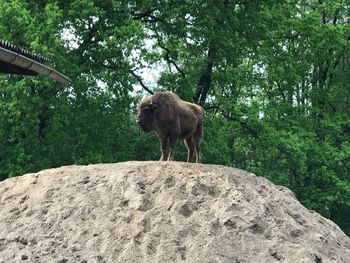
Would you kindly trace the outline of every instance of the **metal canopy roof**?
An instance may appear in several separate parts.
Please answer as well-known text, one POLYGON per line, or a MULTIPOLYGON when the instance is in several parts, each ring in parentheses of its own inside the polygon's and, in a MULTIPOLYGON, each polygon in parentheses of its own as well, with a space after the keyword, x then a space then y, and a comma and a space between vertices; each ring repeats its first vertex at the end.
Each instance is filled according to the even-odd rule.
POLYGON ((67 84, 70 82, 70 79, 66 76, 55 70, 43 64, 44 63, 50 61, 44 57, 37 54, 31 53, 23 49, 19 48, 4 41, 0 41, 0 73, 18 74, 25 75, 38 75, 38 74, 46 76, 60 83, 67 84))

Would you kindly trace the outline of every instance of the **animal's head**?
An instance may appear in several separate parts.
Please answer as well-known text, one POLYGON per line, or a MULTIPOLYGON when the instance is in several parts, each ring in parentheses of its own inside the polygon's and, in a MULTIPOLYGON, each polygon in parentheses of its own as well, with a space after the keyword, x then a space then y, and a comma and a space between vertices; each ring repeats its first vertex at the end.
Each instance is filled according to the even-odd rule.
POLYGON ((138 110, 138 114, 136 122, 144 132, 149 132, 153 130, 154 128, 154 116, 158 109, 158 105, 153 103, 152 104, 152 99, 148 98, 140 102, 138 110))

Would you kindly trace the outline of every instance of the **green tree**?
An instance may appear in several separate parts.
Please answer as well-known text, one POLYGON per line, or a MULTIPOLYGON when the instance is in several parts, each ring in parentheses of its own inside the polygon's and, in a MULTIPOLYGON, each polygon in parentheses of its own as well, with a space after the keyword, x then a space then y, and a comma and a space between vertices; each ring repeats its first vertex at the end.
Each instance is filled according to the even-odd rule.
MULTIPOLYGON (((349 39, 350 27, 348 22, 350 2, 337 0, 331 1, 291 0, 273 1, 237 1, 233 0, 211 1, 164 0, 134 1, 110 0, 36 1, 0 0, 0 34, 8 41, 51 58, 55 66, 73 80, 69 86, 60 86, 41 77, 0 76, 0 179, 46 168, 75 163, 81 164, 130 160, 159 159, 158 140, 152 135, 140 133, 135 124, 136 105, 142 96, 155 90, 167 90, 176 92, 184 99, 202 104, 206 111, 205 132, 203 143, 203 162, 223 164, 238 167, 268 178, 274 182, 289 187, 304 205, 335 221, 349 234, 350 226, 348 215, 350 208, 350 112, 349 39), (158 66, 159 78, 151 87, 142 79, 141 70, 158 66), (135 90, 137 84, 143 91, 135 90)), ((178 160, 185 160, 184 148, 179 143, 176 154, 178 160)))

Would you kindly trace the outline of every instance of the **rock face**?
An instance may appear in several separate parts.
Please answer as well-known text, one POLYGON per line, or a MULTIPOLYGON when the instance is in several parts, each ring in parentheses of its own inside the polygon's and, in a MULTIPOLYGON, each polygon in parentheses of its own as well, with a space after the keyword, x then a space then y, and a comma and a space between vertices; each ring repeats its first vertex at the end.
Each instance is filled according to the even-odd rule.
POLYGON ((0 183, 0 262, 52 262, 56 263, 71 262, 89 263, 100 262, 275 262, 307 263, 350 262, 350 240, 334 223, 303 207, 288 189, 273 184, 267 180, 237 169, 220 166, 171 162, 128 162, 124 163, 82 166, 72 166, 57 168, 6 180, 0 183))

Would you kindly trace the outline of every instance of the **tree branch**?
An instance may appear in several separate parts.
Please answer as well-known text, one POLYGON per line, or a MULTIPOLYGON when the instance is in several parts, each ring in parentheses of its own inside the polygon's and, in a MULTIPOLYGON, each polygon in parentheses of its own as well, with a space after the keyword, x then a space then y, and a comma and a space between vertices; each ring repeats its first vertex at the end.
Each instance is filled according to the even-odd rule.
POLYGON ((129 70, 129 73, 137 80, 144 90, 145 90, 152 95, 155 93, 149 89, 144 83, 141 77, 134 72, 133 70, 129 70))
POLYGON ((157 8, 153 8, 153 9, 148 10, 142 13, 132 13, 133 19, 138 20, 142 20, 146 22, 156 22, 160 20, 155 16, 153 14, 154 11, 158 10, 157 8))
POLYGON ((173 65, 181 75, 184 78, 186 78, 186 76, 185 74, 176 63, 175 61, 170 58, 170 53, 171 53, 170 49, 162 44, 162 40, 160 36, 156 30, 154 28, 153 30, 157 37, 157 45, 161 48, 166 51, 165 58, 165 60, 173 65))

